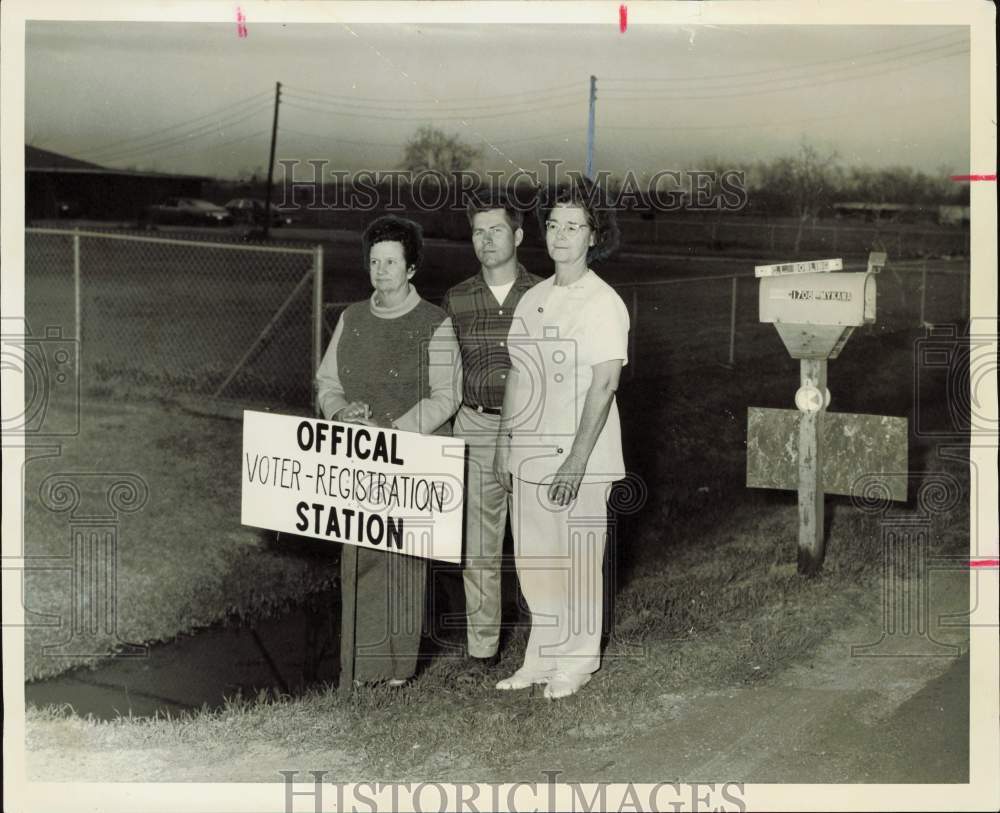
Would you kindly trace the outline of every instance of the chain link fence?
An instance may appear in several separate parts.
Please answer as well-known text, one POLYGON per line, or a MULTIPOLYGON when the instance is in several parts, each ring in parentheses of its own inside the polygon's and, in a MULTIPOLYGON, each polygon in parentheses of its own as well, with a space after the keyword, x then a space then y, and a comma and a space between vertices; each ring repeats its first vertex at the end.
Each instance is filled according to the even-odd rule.
MULTIPOLYGON (((170 396, 185 395, 306 408, 311 405, 313 372, 347 301, 321 303, 323 257, 321 247, 265 246, 84 231, 29 229, 26 240, 27 322, 36 335, 54 327, 67 339, 80 338, 81 376, 85 391, 112 394, 135 392, 170 396)), ((615 284, 631 314, 629 378, 668 376, 710 363, 728 366, 783 350, 774 330, 758 321, 758 285, 747 260, 733 260, 733 267, 748 266, 745 272, 615 284)), ((968 312, 969 260, 890 261, 878 278, 877 322, 858 332, 885 333, 966 319, 968 312)), ((426 299, 439 303, 445 291, 421 290, 426 299)))
POLYGON ((969 257, 969 229, 956 227, 934 227, 924 224, 885 224, 878 226, 864 226, 828 220, 781 223, 711 219, 695 220, 624 217, 620 219, 624 245, 651 245, 664 247, 675 246, 686 251, 698 246, 716 252, 739 250, 773 253, 825 252, 828 256, 864 255, 878 246, 895 259, 951 256, 956 257, 969 257))
POLYGON ((293 247, 154 237, 116 232, 27 229, 25 281, 28 325, 35 334, 53 326, 79 342, 81 378, 86 392, 112 394, 147 392, 170 396, 191 395, 254 402, 305 406, 311 403, 311 378, 319 354, 318 306, 322 280, 322 251, 320 247, 293 247))
MULTIPOLYGON (((712 276, 614 286, 630 309, 631 377, 652 377, 680 373, 709 363, 735 367, 741 362, 785 350, 773 326, 759 322, 759 282, 750 272, 738 275, 712 276)), ((953 322, 967 318, 969 273, 968 261, 936 261, 889 263, 877 278, 877 322, 857 329, 859 335, 889 333, 917 328, 928 324, 953 322)), ((863 271, 865 267, 845 264, 845 271, 863 271)))
MULTIPOLYGON (((785 350, 773 326, 759 322, 758 281, 751 271, 739 274, 721 274, 625 284, 612 283, 630 311, 628 378, 650 378, 669 376, 706 365, 737 367, 740 362, 785 350)), ((877 277, 877 318, 874 324, 857 328, 858 335, 890 333, 937 323, 951 323, 968 318, 969 261, 961 259, 889 262, 877 277)), ((323 347, 329 342, 340 315, 350 302, 340 301, 323 304, 323 347)), ((443 299, 444 290, 420 291, 427 300, 437 303, 443 299)), ((845 264, 845 271, 864 271, 866 266, 845 264)))

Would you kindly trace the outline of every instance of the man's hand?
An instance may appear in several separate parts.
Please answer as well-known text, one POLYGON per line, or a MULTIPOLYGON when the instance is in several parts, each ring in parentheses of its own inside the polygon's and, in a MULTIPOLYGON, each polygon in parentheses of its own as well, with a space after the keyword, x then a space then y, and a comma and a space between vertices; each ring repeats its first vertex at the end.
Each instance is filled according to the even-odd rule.
POLYGON ((564 507, 569 505, 576 499, 582 479, 586 469, 586 461, 582 461, 570 454, 557 471, 548 489, 548 498, 553 504, 564 507))

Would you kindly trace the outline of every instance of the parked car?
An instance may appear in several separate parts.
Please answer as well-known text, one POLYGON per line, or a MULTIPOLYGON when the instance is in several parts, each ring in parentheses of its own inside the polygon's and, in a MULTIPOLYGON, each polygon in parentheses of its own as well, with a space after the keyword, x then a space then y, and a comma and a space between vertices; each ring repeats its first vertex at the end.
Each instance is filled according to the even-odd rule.
POLYGON ((140 223, 147 225, 173 224, 223 226, 233 224, 233 216, 224 208, 205 200, 183 197, 168 197, 162 203, 146 207, 140 217, 140 223))
MULTIPOLYGON (((238 198, 229 201, 225 205, 226 210, 233 216, 235 222, 257 226, 264 226, 266 203, 260 199, 248 198, 238 198)), ((278 211, 272 203, 270 223, 271 227, 278 227, 292 223, 291 217, 278 211)))

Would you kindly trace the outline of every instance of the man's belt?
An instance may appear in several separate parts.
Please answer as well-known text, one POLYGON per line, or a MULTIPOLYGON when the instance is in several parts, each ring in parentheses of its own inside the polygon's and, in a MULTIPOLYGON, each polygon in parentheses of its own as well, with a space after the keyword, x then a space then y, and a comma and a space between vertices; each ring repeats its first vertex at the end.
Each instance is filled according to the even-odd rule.
POLYGON ((468 408, 482 414, 487 414, 499 416, 502 412, 502 408, 497 408, 478 405, 474 405, 466 402, 462 404, 468 408))

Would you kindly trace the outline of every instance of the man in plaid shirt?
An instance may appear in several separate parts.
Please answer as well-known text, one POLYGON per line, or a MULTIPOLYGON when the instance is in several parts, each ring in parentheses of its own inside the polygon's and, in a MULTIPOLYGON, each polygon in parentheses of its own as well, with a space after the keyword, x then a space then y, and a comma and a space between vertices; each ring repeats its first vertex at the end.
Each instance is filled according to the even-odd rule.
POLYGON ((517 261, 516 251, 523 238, 523 214, 499 191, 474 196, 468 208, 474 250, 481 265, 479 273, 448 290, 442 306, 450 317, 461 348, 463 371, 463 403, 454 420, 453 434, 467 441, 468 459, 466 490, 465 561, 463 574, 466 602, 468 665, 460 677, 461 682, 480 683, 497 661, 501 615, 501 582, 500 563, 508 510, 508 492, 493 474, 493 460, 507 375, 511 365, 507 345, 513 313, 522 295, 542 278, 527 272, 517 261))

